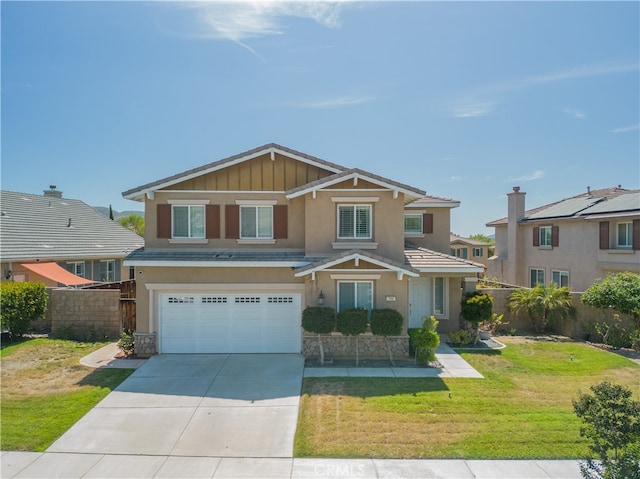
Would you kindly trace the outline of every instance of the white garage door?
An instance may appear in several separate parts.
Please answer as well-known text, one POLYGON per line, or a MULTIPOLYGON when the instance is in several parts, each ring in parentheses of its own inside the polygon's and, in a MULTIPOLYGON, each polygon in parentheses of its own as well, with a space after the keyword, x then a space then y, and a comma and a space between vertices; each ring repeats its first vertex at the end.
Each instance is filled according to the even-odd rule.
POLYGON ((162 353, 299 353, 301 349, 301 294, 192 294, 160 294, 160 345, 162 353))

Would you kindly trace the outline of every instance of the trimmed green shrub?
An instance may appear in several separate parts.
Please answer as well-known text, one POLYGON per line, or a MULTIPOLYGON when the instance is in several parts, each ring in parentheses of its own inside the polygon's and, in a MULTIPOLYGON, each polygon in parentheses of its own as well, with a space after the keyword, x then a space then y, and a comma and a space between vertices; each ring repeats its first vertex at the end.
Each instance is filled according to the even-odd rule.
POLYGON ((342 311, 337 314, 337 320, 336 327, 337 331, 345 335, 356 336, 365 332, 367 328, 367 311, 363 309, 354 309, 352 310, 348 310, 342 311))
POLYGON ((135 345, 133 333, 133 330, 126 329, 121 332, 120 338, 117 344, 119 349, 128 357, 133 355, 135 351, 135 345))
POLYGON ((465 293, 461 302, 461 314, 463 319, 471 323, 476 327, 481 323, 485 321, 490 321, 492 317, 493 299, 490 295, 477 291, 465 293))
POLYGON ((328 334, 335 330, 336 324, 335 310, 333 308, 320 306, 314 307, 306 307, 302 315, 302 326, 305 331, 317 334, 328 334))
POLYGON ((321 334, 328 334, 335 330, 336 324, 336 319, 335 310, 330 307, 324 307, 320 306, 314 307, 309 306, 303 311, 302 320, 302 326, 304 330, 318 335, 318 340, 320 355, 320 364, 324 365, 324 351, 321 334))
POLYGON ((29 331, 31 321, 39 319, 43 316, 46 310, 48 299, 45 285, 42 283, 30 282, 0 282, 0 321, 3 329, 8 330, 12 338, 17 338, 21 337, 29 331))
POLYGON ((338 312, 336 328, 342 334, 350 336, 355 336, 356 350, 356 367, 359 363, 358 336, 366 331, 367 327, 367 311, 363 309, 357 309, 353 310, 349 310, 338 312))
POLYGON ((430 362, 435 360, 435 351, 440 343, 439 335, 435 332, 439 323, 434 316, 424 317, 423 325, 422 328, 415 330, 413 338, 416 354, 417 361, 421 364, 427 364, 430 362))
POLYGON ((466 345, 474 341, 472 336, 468 330, 460 330, 448 333, 448 336, 453 344, 457 346, 461 346, 466 345))
POLYGON ((371 320, 370 324, 372 333, 376 335, 387 336, 399 336, 401 333, 404 320, 403 316, 398 311, 391 309, 374 309, 371 313, 371 320))

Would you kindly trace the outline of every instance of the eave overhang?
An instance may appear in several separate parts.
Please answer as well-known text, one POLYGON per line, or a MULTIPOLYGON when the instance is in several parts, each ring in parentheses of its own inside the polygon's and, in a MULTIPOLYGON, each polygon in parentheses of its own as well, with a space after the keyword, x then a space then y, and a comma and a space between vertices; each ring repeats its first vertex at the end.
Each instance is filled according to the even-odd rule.
MULTIPOLYGON (((360 260, 373 264, 391 272, 395 272, 400 281, 404 275, 411 277, 419 277, 419 272, 411 267, 407 267, 389 259, 360 250, 351 250, 343 253, 296 269, 294 272, 294 277, 303 277, 309 275, 314 276, 318 272, 330 270, 336 266, 347 262, 354 261, 358 264, 360 260)), ((367 268, 363 269, 353 269, 354 272, 367 273, 367 268)))

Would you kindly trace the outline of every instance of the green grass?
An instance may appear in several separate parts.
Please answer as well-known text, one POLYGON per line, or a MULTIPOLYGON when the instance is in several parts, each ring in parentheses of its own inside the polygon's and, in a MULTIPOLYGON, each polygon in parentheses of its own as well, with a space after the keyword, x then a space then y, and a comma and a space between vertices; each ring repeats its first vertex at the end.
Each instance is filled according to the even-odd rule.
POLYGON ((462 352, 462 356, 484 375, 486 379, 407 379, 351 378, 305 379, 294 452, 297 457, 363 457, 418 458, 515 459, 544 458, 582 458, 587 452, 587 442, 579 436, 580 423, 573 411, 571 401, 598 381, 608 379, 625 385, 640 397, 640 367, 626 358, 579 343, 524 342, 514 340, 501 352, 474 353, 462 352))
POLYGON ((1 450, 44 451, 58 438, 112 390, 132 373, 133 369, 90 369, 79 364, 80 358, 105 344, 42 339, 38 339, 4 347, 0 353, 2 360, 2 389, 0 446, 1 450))

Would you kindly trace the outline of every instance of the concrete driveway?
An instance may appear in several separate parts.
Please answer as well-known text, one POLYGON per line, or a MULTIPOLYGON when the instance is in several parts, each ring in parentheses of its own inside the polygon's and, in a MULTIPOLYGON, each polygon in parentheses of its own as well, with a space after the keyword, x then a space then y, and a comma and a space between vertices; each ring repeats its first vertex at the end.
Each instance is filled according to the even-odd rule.
POLYGON ((293 454, 293 443, 297 420, 304 365, 303 356, 290 354, 195 354, 181 355, 165 354, 151 358, 79 421, 49 448, 48 452, 181 456, 291 458, 293 454))

